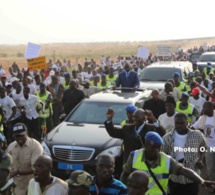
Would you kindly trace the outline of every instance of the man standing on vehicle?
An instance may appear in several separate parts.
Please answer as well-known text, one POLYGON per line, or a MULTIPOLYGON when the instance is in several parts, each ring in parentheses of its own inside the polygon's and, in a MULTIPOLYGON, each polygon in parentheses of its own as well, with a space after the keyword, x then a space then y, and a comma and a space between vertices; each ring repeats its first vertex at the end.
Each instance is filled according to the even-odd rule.
MULTIPOLYGON (((139 88, 140 83, 139 80, 137 73, 134 71, 132 71, 130 66, 127 62, 124 67, 124 71, 120 73, 117 79, 116 80, 116 87, 122 86, 120 87, 124 88, 129 88, 135 89, 139 88)), ((127 90, 125 89, 127 91, 128 89, 127 90)))

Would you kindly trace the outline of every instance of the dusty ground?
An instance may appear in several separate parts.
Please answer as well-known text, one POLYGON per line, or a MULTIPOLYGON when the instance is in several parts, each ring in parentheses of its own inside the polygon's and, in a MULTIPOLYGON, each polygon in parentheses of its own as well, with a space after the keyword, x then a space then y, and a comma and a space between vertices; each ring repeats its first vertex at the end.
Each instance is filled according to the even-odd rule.
MULTIPOLYGON (((72 64, 77 64, 77 62, 81 62, 83 64, 85 57, 89 61, 93 58, 96 62, 100 63, 99 62, 101 55, 104 55, 105 57, 110 56, 115 61, 118 55, 124 56, 137 55, 138 46, 142 46, 149 49, 152 54, 156 53, 156 49, 158 45, 166 45, 171 46, 173 52, 179 46, 185 50, 189 48, 193 48, 194 46, 198 47, 206 43, 209 45, 213 45, 215 42, 215 37, 213 38, 204 38, 192 39, 176 40, 166 41, 144 42, 122 42, 100 43, 76 43, 48 44, 44 44, 41 49, 40 56, 46 56, 47 61, 50 59, 55 60, 60 59, 61 61, 64 59, 71 60, 72 64)), ((23 67, 27 67, 27 61, 23 58, 26 49, 26 45, 0 45, 0 63, 6 71, 11 65, 13 61, 16 61, 18 65, 22 68, 23 67)))

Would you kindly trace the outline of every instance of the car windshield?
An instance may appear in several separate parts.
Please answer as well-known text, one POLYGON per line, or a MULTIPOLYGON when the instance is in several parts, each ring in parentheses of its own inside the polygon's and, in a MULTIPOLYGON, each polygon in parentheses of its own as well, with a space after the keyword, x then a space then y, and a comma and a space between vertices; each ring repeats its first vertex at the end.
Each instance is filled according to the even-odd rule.
POLYGON ((172 78, 174 72, 176 72, 180 73, 180 75, 179 80, 182 81, 181 71, 179 69, 173 68, 161 68, 157 67, 159 68, 147 68, 143 70, 140 76, 140 81, 167 81, 167 80, 172 78))
POLYGON ((191 56, 190 60, 193 61, 197 61, 199 58, 201 54, 197 53, 193 53, 191 56))
POLYGON ((125 110, 126 106, 130 104, 130 103, 125 104, 127 103, 109 102, 89 102, 83 101, 78 107, 69 117, 66 121, 68 122, 79 123, 98 124, 103 124, 106 119, 106 113, 109 107, 110 108, 111 107, 114 111, 114 116, 113 121, 114 119, 114 124, 118 125, 122 124, 120 123, 127 118, 126 112, 125 110))
POLYGON ((199 59, 200 62, 215 62, 215 55, 209 54, 207 55, 201 55, 199 59))

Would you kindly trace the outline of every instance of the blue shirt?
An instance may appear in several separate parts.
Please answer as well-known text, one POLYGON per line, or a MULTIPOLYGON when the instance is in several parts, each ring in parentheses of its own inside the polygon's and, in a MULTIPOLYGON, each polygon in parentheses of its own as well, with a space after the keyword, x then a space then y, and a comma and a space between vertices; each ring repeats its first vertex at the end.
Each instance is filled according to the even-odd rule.
POLYGON ((90 187, 89 191, 91 195, 127 195, 127 187, 120 181, 112 177, 110 181, 111 182, 106 185, 108 186, 103 187, 100 189, 98 188, 96 184, 97 180, 97 179, 96 175, 93 180, 93 182, 91 186, 90 187))

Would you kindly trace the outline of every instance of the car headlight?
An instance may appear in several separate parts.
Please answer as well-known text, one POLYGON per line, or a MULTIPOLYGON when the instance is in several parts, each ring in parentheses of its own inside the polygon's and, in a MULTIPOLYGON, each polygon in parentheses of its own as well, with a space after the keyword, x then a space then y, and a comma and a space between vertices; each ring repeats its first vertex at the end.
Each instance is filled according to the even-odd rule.
POLYGON ((97 155, 96 160, 99 155, 108 153, 114 156, 115 157, 120 156, 121 152, 121 146, 113 146, 115 147, 111 147, 103 151, 99 154, 97 155))
POLYGON ((43 140, 41 144, 43 148, 43 154, 46 155, 51 156, 51 153, 48 147, 44 141, 43 140))

